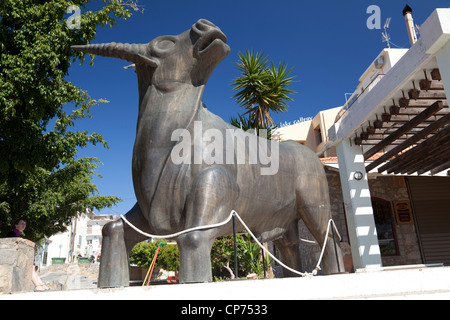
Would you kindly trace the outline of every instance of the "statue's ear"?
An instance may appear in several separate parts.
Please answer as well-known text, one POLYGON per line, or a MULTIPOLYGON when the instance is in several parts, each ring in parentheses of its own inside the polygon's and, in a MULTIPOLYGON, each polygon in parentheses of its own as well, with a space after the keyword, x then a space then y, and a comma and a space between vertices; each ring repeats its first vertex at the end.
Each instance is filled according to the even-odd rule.
POLYGON ((132 44, 124 43, 126 44, 112 42, 112 43, 99 44, 79 45, 75 45, 71 46, 72 49, 83 52, 108 57, 113 57, 136 63, 143 63, 155 68, 156 68, 158 64, 156 58, 147 57, 147 44, 132 44))

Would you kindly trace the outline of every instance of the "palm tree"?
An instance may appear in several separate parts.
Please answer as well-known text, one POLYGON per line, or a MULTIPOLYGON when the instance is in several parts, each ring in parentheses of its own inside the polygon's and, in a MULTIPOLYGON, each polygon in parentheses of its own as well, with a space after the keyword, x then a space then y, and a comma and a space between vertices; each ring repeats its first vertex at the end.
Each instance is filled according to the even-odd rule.
POLYGON ((278 125, 274 126, 270 126, 265 129, 258 129, 257 131, 255 123, 248 118, 238 113, 238 117, 231 117, 230 120, 230 124, 247 132, 250 132, 257 135, 258 136, 265 138, 269 140, 272 140, 272 135, 278 127, 278 125))
POLYGON ((233 90, 238 92, 233 96, 239 104, 247 110, 243 115, 249 115, 249 121, 254 124, 256 129, 265 129, 271 127, 274 123, 270 113, 273 111, 277 113, 287 111, 287 101, 292 99, 289 95, 295 93, 287 87, 294 82, 294 77, 288 77, 292 70, 287 68, 286 63, 279 63, 278 68, 271 62, 269 63, 268 59, 263 57, 263 53, 256 53, 253 51, 246 51, 245 54, 239 53, 239 63, 235 64, 237 68, 241 71, 241 76, 233 80, 232 85, 234 86, 233 90))

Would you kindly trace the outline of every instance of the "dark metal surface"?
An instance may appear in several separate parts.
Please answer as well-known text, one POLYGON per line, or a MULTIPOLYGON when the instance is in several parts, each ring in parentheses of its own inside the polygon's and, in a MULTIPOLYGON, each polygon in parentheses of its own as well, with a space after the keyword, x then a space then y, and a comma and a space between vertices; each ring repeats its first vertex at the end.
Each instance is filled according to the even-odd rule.
MULTIPOLYGON (((256 137, 233 127, 206 109, 202 102, 203 90, 213 70, 230 52, 226 37, 219 28, 207 20, 201 19, 188 30, 176 36, 161 36, 146 44, 98 44, 72 47, 73 49, 109 57, 115 57, 135 63, 139 92, 139 113, 132 163, 133 181, 138 203, 126 215, 127 220, 145 232, 153 234, 173 233, 194 227, 223 222, 235 209, 255 234, 263 241, 274 240, 282 255, 282 260, 295 269, 301 269, 298 245, 298 222, 301 218, 321 246, 324 241, 328 222, 331 216, 327 179, 321 162, 311 150, 295 142, 277 143, 256 137), (248 139, 246 144, 232 143, 248 139)), ((128 286, 128 254, 134 245, 145 238, 119 220, 104 227, 99 287, 128 286)), ((218 228, 192 232, 180 236, 176 239, 180 252, 180 283, 212 282, 210 253, 215 237, 232 234, 232 223, 218 228)), ((325 274, 338 272, 332 238, 327 241, 323 263, 325 274)), ((339 245, 336 251, 342 266, 342 255, 339 245)), ((244 229, 238 222, 237 231, 244 229)))

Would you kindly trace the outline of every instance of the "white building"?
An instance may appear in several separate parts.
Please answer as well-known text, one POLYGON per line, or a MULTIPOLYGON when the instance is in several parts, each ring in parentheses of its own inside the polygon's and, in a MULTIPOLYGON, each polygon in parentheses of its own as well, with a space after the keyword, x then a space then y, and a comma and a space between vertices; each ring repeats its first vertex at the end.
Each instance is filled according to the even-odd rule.
MULTIPOLYGON (((324 110, 309 121, 281 128, 276 132, 279 140, 294 140, 307 146, 317 153, 326 167, 329 181, 333 215, 344 237, 345 251, 346 271, 361 269, 378 269, 384 266, 396 266, 412 264, 439 264, 450 265, 450 112, 447 97, 450 93, 450 8, 435 10, 420 28, 422 36, 418 39, 411 31, 411 49, 384 49, 369 66, 360 78, 356 89, 342 108, 324 110)), ((412 24, 411 9, 407 7, 404 12, 409 32, 412 24)), ((301 256, 314 253, 312 249, 305 248, 301 256)))
MULTIPOLYGON (((449 115, 447 97, 450 93, 450 9, 444 8, 435 10, 420 28, 421 36, 418 40, 410 32, 411 48, 396 59, 397 61, 371 89, 355 101, 351 97, 349 106, 339 114, 337 121, 330 129, 328 133, 331 145, 336 147, 353 261, 355 268, 378 268, 382 265, 367 174, 375 170, 378 174, 385 172, 406 176, 410 190, 414 193, 411 199, 414 209, 416 226, 419 231, 421 254, 425 263, 432 263, 433 251, 448 252, 450 235, 447 228, 440 232, 439 227, 448 226, 448 194, 441 195, 448 187, 448 178, 433 177, 441 174, 448 176, 447 170, 450 166, 448 144, 450 137, 448 122, 449 115), (428 185, 422 182, 419 192, 415 193, 415 186, 420 180, 413 180, 414 176, 427 177, 428 185), (379 151, 384 155, 373 161, 368 161, 379 151), (433 221, 433 228, 428 228, 424 221, 433 221), (436 212, 446 212, 437 219, 436 212), (435 206, 441 203, 446 205, 435 206)), ((407 25, 411 24, 411 9, 405 8, 404 14, 407 25)), ((443 255, 435 261, 445 262, 449 259, 443 255)))
POLYGON ((52 265, 52 258, 65 258, 66 263, 74 262, 76 257, 80 256, 85 257, 89 257, 93 256, 96 258, 101 255, 102 233, 102 229, 105 224, 117 218, 115 215, 97 215, 87 208, 86 212, 82 213, 75 219, 73 219, 66 232, 56 234, 46 240, 43 245, 43 252, 41 261, 41 265, 52 265))
POLYGON ((328 135, 328 131, 334 124, 338 114, 342 107, 338 107, 321 111, 311 119, 296 123, 292 125, 284 126, 276 130, 275 136, 278 140, 283 141, 293 140, 306 146, 321 156, 328 157, 336 156, 335 149, 326 149, 327 142, 329 141, 328 135))

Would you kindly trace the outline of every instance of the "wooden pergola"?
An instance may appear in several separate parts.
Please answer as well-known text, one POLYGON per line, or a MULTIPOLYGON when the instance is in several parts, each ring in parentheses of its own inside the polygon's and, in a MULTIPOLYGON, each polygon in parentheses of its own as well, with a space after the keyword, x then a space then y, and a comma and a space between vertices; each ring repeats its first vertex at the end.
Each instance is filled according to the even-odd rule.
POLYGON ((368 172, 378 167, 378 173, 386 172, 390 174, 423 174, 429 171, 433 175, 440 173, 450 167, 450 112, 439 69, 435 68, 428 74, 424 70, 424 78, 419 81, 412 81, 410 90, 401 90, 402 99, 392 99, 392 105, 384 108, 383 112, 376 115, 376 119, 361 128, 361 133, 353 139, 355 144, 364 146, 364 160, 368 160, 377 153, 384 152, 381 156, 367 165, 365 170, 368 172))

